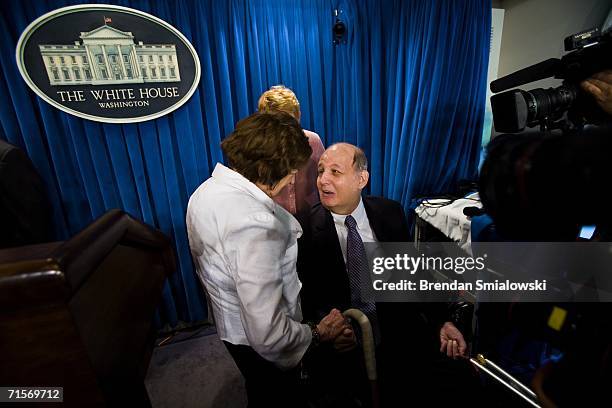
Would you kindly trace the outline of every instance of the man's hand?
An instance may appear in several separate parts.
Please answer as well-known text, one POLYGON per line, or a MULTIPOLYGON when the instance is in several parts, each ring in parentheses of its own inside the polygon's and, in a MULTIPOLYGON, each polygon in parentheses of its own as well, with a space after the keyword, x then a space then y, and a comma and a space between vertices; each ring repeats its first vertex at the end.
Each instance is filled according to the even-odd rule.
POLYGON ((320 340, 321 342, 334 341, 345 329, 350 328, 346 321, 344 317, 338 309, 332 309, 329 314, 324 317, 317 325, 317 331, 319 332, 320 340))
POLYGON ((600 107, 608 114, 612 115, 612 70, 606 70, 595 74, 591 77, 581 82, 581 87, 587 92, 593 95, 600 107))
POLYGON ((440 341, 441 343, 440 352, 446 353, 448 357, 455 359, 460 357, 463 358, 467 358, 466 352, 467 346, 462 333, 450 322, 446 322, 440 330, 440 341))
POLYGON ((345 328, 341 334, 335 339, 333 345, 335 350, 339 352, 344 352, 349 351, 356 347, 357 343, 355 334, 352 328, 345 328))

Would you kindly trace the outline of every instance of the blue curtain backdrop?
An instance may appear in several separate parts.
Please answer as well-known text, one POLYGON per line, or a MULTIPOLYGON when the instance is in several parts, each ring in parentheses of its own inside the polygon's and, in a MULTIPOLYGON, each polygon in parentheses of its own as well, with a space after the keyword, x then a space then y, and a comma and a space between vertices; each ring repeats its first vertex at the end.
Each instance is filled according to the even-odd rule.
POLYGON ((152 121, 130 125, 102 124, 74 117, 53 108, 29 90, 16 68, 14 50, 21 32, 32 20, 53 9, 79 3, 72 1, 9 0, 1 3, 0 28, 0 138, 24 148, 45 180, 52 203, 57 239, 67 239, 111 208, 120 208, 169 235, 177 250, 179 269, 165 287, 159 322, 170 326, 207 319, 206 303, 191 262, 184 219, 188 198, 198 185, 208 177, 215 163, 223 160, 219 144, 239 119, 255 111, 259 94, 279 82, 293 89, 301 102, 303 126, 320 134, 325 145, 342 140, 362 146, 370 159, 371 174, 370 193, 400 200, 407 210, 416 196, 448 192, 460 178, 474 179, 477 171, 484 108, 490 25, 491 0, 431 1, 232 0, 228 1, 196 0, 157 1, 137 0, 111 2, 151 13, 177 27, 194 45, 201 59, 202 75, 198 89, 188 103, 170 115, 152 121), (347 26, 346 44, 332 45, 333 9, 347 26))

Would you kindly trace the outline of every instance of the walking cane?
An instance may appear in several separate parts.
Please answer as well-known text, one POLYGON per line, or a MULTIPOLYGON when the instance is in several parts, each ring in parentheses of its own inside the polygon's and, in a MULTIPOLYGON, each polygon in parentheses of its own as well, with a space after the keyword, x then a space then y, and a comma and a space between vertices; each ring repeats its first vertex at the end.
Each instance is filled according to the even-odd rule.
POLYGON ((375 347, 375 343, 371 324, 366 315, 358 309, 351 308, 343 312, 344 317, 349 317, 357 322, 360 327, 362 335, 362 346, 367 375, 371 387, 372 401, 373 408, 379 408, 379 399, 376 364, 375 347))
POLYGON ((475 358, 470 358, 470 362, 506 387, 511 390, 533 406, 537 408, 542 408, 537 402, 537 397, 535 393, 500 367, 491 361, 485 358, 482 354, 478 354, 475 358))

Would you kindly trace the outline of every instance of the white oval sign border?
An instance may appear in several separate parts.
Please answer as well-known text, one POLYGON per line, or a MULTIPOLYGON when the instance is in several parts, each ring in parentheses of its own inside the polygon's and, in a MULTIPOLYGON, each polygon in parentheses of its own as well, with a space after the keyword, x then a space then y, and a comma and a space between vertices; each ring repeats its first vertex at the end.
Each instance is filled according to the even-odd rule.
POLYGON ((104 123, 137 123, 155 119, 168 114, 179 108, 189 100, 197 88, 200 80, 201 72, 201 68, 199 58, 195 49, 188 39, 176 28, 162 19, 142 11, 122 6, 98 4, 80 4, 56 9, 41 16, 28 25, 21 35, 16 47, 16 58, 17 66, 22 76, 29 87, 40 97, 48 103, 57 108, 65 112, 78 117, 104 123), (186 46, 194 59, 195 65, 195 74, 193 83, 186 95, 173 105, 157 113, 148 115, 129 118, 110 118, 92 115, 80 112, 62 105, 48 96, 37 87, 30 77, 25 67, 25 63, 23 59, 23 50, 24 46, 31 35, 38 27, 56 17, 62 15, 78 12, 83 9, 92 10, 106 10, 119 11, 139 16, 152 21, 162 26, 170 31, 178 37, 186 46))

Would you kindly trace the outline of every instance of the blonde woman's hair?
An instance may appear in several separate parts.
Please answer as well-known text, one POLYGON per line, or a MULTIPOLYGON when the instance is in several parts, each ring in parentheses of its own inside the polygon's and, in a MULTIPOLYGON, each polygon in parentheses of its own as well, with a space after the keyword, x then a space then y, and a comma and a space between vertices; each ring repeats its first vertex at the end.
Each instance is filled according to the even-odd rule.
POLYGON ((272 87, 261 95, 258 102, 258 109, 260 113, 265 113, 284 112, 288 113, 298 120, 299 120, 301 115, 299 102, 293 91, 283 85, 277 85, 272 87))

